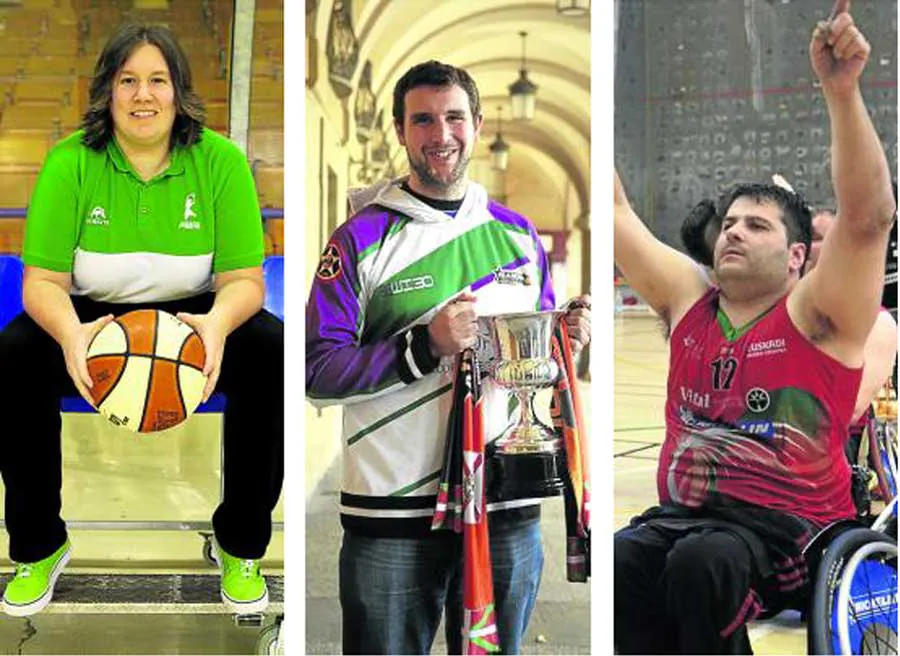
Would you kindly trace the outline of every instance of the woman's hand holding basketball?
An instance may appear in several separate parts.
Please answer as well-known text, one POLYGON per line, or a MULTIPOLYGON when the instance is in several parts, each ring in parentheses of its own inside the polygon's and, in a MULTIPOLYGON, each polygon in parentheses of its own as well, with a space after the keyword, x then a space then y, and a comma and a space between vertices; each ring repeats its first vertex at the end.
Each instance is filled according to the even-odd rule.
POLYGON ((61 345, 63 350, 67 371, 81 396, 93 406, 94 404, 93 398, 89 390, 94 386, 88 371, 86 359, 87 350, 95 336, 109 323, 113 320, 114 316, 110 314, 91 322, 77 325, 77 327, 61 345))
POLYGON ((183 312, 176 314, 177 318, 192 328, 199 336, 203 342, 206 358, 203 373, 207 378, 207 382, 203 392, 202 402, 206 402, 212 394, 216 386, 219 377, 227 332, 212 312, 207 314, 192 314, 183 312))

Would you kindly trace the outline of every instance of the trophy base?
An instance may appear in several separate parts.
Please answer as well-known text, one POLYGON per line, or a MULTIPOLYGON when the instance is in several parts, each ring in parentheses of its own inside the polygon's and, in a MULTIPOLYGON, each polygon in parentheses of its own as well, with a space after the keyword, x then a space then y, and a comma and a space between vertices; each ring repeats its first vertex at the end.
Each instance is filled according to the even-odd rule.
POLYGON ((563 477, 566 473, 566 459, 564 450, 559 450, 530 453, 511 453, 503 451, 495 445, 489 445, 486 454, 489 465, 487 469, 488 474, 487 486, 488 498, 497 501, 556 496, 561 494, 564 487, 563 477))

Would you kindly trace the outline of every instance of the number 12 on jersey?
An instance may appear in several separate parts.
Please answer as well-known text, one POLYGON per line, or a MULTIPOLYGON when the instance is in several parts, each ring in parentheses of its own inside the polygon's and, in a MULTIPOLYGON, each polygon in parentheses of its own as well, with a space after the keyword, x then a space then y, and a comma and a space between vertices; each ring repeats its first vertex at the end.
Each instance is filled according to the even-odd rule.
POLYGON ((712 383, 714 391, 725 391, 731 388, 738 363, 737 359, 733 357, 722 358, 720 357, 713 361, 711 365, 713 372, 713 379, 712 383))

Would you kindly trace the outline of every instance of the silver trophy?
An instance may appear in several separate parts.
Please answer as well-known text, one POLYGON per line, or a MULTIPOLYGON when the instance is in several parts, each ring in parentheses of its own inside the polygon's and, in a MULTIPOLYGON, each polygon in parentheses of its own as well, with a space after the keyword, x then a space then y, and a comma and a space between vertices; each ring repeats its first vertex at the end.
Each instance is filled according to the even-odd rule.
POLYGON ((500 475, 493 485, 497 498, 518 498, 530 496, 551 496, 559 493, 563 486, 561 475, 564 465, 564 452, 561 448, 561 442, 552 429, 540 422, 533 409, 533 397, 537 391, 555 385, 560 374, 559 367, 552 355, 551 339, 558 320, 565 314, 560 311, 544 311, 496 315, 489 318, 496 356, 491 373, 497 384, 509 390, 518 396, 518 416, 492 445, 490 456, 495 465, 495 474, 500 475))

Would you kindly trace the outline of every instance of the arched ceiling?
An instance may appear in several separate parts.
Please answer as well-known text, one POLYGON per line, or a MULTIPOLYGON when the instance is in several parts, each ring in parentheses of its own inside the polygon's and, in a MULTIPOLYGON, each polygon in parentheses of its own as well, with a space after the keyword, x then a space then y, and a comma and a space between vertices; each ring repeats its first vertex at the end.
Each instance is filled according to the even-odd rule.
MULTIPOLYGON (((590 117, 590 17, 567 18, 556 12, 556 0, 351 0, 353 27, 359 46, 358 78, 365 62, 372 61, 372 86, 378 109, 383 110, 386 122, 390 120, 393 85, 411 65, 435 58, 467 69, 479 87, 485 120, 480 149, 492 141, 496 133, 497 105, 503 105, 503 137, 510 145, 509 175, 542 161, 550 161, 566 177, 552 176, 557 196, 564 196, 569 183, 580 200, 581 214, 589 211, 590 117), (517 79, 521 61, 521 31, 527 31, 526 55, 529 78, 538 86, 536 112, 533 121, 511 122, 508 86, 517 79)), ((319 0, 315 22, 319 43, 324 44, 334 0, 319 0)), ((389 143, 396 162, 399 147, 392 130, 389 143)))

